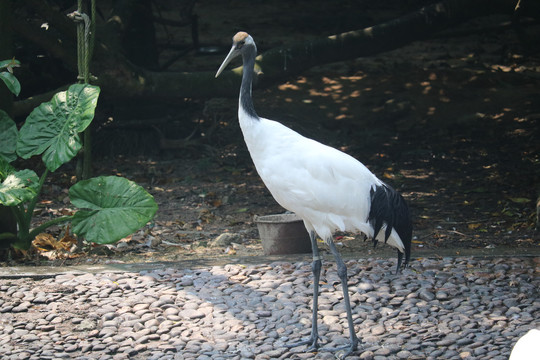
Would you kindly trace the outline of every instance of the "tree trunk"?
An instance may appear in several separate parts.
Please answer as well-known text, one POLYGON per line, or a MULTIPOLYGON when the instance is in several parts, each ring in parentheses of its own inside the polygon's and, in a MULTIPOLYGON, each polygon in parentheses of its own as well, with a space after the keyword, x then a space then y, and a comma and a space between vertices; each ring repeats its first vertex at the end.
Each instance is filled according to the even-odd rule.
POLYGON ((148 69, 158 69, 158 53, 155 35, 155 31, 152 13, 152 6, 150 0, 116 0, 113 9, 104 29, 108 36, 114 33, 119 46, 115 50, 122 50, 130 61, 136 65, 148 69))

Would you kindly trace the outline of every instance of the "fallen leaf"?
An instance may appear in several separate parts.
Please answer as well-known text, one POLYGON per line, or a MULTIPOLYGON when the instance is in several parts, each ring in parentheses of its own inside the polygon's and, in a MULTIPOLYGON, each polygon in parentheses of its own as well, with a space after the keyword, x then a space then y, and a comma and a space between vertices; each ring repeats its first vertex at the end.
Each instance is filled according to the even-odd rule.
POLYGON ((69 234, 69 228, 65 236, 59 240, 55 239, 52 235, 46 233, 42 233, 37 235, 33 242, 34 247, 43 252, 54 250, 60 250, 69 251, 73 244, 77 242, 77 240, 69 234))
POLYGON ((219 199, 218 199, 211 201, 210 204, 215 207, 220 207, 222 205, 222 201, 219 199))
POLYGON ((509 198, 512 202, 520 204, 527 203, 531 201, 530 199, 521 197, 516 197, 512 198, 509 198))
POLYGON ((214 214, 208 209, 202 209, 199 213, 198 219, 199 218, 202 222, 206 223, 210 223, 213 218, 214 218, 214 214))
MULTIPOLYGON (((70 231, 70 225, 68 224, 65 231, 64 236, 58 241, 61 243, 65 250, 70 250, 74 244, 78 242, 77 238, 72 235, 70 231)), ((130 235, 129 238, 131 237, 130 235)))
POLYGON ((224 252, 226 253, 224 254, 230 255, 234 255, 236 254, 236 250, 229 246, 229 247, 226 248, 224 252))
POLYGON ((59 213, 65 216, 70 216, 74 214, 74 211, 72 209, 62 208, 60 210, 59 208, 59 213))
POLYGON ((33 243, 34 247, 41 251, 48 251, 52 249, 56 249, 57 247, 55 246, 57 242, 52 235, 45 233, 39 233, 35 238, 32 243, 33 243))

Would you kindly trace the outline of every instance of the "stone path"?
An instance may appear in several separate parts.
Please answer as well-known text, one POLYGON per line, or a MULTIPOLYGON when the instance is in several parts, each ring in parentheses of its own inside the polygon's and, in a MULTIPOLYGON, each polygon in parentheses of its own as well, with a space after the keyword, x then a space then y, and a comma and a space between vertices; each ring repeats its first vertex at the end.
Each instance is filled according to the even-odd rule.
MULTIPOLYGON (((198 269, 165 268, 139 272, 110 272, 94 274, 63 274, 45 279, 0 279, 0 353, 3 359, 208 359, 333 359, 334 353, 303 353, 303 347, 289 349, 284 345, 309 336, 310 326, 312 280, 309 262, 274 262, 269 264, 209 266, 198 269)), ((362 259, 348 262, 355 328, 361 340, 361 348, 350 359, 507 359, 513 344, 531 328, 540 328, 539 270, 540 257, 481 259, 469 258, 419 259, 399 276, 394 274, 395 260, 362 259)), ((319 323, 322 344, 330 346, 344 344, 348 334, 340 286, 333 263, 327 261, 322 276, 319 323)))

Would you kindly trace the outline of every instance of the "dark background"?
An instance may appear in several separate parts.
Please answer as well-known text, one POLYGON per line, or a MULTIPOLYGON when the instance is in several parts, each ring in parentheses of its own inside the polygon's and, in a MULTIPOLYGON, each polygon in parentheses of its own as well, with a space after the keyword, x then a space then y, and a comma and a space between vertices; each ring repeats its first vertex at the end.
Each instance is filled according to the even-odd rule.
MULTIPOLYGON (((401 190, 413 208, 416 248, 456 248, 502 246, 538 246, 536 210, 539 187, 539 163, 540 75, 538 10, 534 1, 524 1, 517 13, 511 0, 508 12, 494 13, 486 7, 485 14, 455 24, 395 50, 355 59, 307 68, 304 72, 254 90, 255 107, 261 116, 278 120, 307 136, 350 153, 368 166, 376 175, 401 190)), ((120 174, 138 181, 151 191, 160 204, 154 236, 169 241, 191 243, 228 231, 238 232, 247 244, 256 237, 251 216, 281 211, 264 188, 254 170, 236 121, 237 89, 228 96, 180 97, 170 93, 160 97, 129 97, 103 86, 93 127, 94 174, 120 174)), ((155 72, 215 72, 228 52, 233 34, 242 29, 253 35, 260 53, 286 44, 307 41, 396 20, 435 1, 185 1, 98 1, 96 46, 103 46, 137 68, 155 72)), ((2 58, 16 57, 23 65, 15 72, 23 87, 20 96, 6 105, 20 126, 26 117, 23 100, 61 88, 76 81, 77 72, 70 60, 75 51, 75 26, 65 22, 65 14, 75 10, 75 1, 40 1, 16 2, 1 0, 2 6, 11 6, 11 12, 0 15, 10 31, 3 33, 2 58)), ((61 209, 75 166, 68 164, 56 172, 47 187, 53 203, 42 204, 43 216, 50 216, 61 209)), ((98 76, 105 62, 96 51, 91 70, 98 76)), ((40 163, 29 163, 39 169, 40 163)))

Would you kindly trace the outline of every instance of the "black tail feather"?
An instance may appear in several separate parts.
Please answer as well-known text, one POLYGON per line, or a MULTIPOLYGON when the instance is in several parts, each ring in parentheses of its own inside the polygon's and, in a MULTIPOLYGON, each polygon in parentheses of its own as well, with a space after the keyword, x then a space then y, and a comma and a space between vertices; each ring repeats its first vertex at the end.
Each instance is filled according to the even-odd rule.
POLYGON ((385 241, 386 243, 394 228, 403 243, 405 252, 404 254, 398 251, 398 271, 403 261, 403 255, 405 255, 405 260, 403 264, 405 267, 409 263, 412 237, 412 224, 409 209, 403 197, 391 187, 383 183, 382 185, 372 187, 370 192, 371 200, 371 206, 368 219, 374 230, 373 240, 376 238, 383 226, 386 226, 385 233, 385 241))

